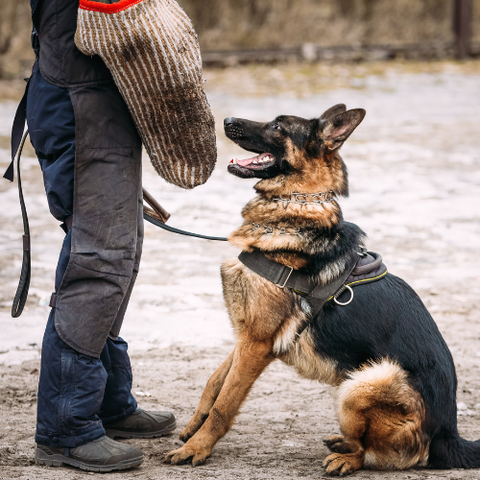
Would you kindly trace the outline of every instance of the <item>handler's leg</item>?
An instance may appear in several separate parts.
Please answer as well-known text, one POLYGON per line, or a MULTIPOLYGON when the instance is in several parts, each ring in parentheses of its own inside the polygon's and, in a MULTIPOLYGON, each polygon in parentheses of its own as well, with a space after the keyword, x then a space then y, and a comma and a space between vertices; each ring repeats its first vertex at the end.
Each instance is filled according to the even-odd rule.
MULTIPOLYGON (((97 414, 101 406, 108 377, 101 360, 75 351, 61 340, 56 331, 54 323, 55 307, 51 312, 43 340, 41 369, 38 394, 37 443, 36 461, 41 464, 58 466, 65 463, 92 471, 110 471, 139 465, 143 460, 142 452, 138 448, 116 442, 107 438, 101 421, 97 414)), ((67 90, 51 85, 35 70, 32 76, 27 108, 27 115, 31 138, 41 164, 50 212, 60 221, 64 221, 73 214, 73 169, 75 158, 75 124, 72 107, 67 90)), ((71 231, 65 238, 57 267, 55 291, 57 292, 70 258, 71 242, 71 231)), ((128 403, 120 408, 135 410, 135 406, 128 403)))
POLYGON ((132 378, 132 372, 129 358, 127 352, 127 344, 122 338, 118 337, 116 339, 108 338, 100 358, 108 374, 108 379, 102 405, 98 414, 102 420, 108 436, 114 438, 155 438, 171 433, 176 427, 176 419, 170 412, 146 411, 139 409, 131 392, 132 378))
MULTIPOLYGON (((55 329, 54 322, 55 309, 51 310, 45 333, 42 348, 41 368, 38 394, 37 427, 36 439, 37 445, 36 462, 45 465, 59 466, 65 463, 91 471, 108 471, 138 466, 143 460, 143 454, 139 448, 120 444, 105 437, 105 430, 97 413, 102 403, 108 376, 102 361, 96 358, 87 356, 73 350, 60 339, 55 329)), ((65 256, 69 248, 69 235, 66 236, 57 271, 57 278, 61 278, 62 268, 66 267, 65 256)), ((134 410, 137 405, 130 405, 124 398, 119 401, 120 408, 134 410)))

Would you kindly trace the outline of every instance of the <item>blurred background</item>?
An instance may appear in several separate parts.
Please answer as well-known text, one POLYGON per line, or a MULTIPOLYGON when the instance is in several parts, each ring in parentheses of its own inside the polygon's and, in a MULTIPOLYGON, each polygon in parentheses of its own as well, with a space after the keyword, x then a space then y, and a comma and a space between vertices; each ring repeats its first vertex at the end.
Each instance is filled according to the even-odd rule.
MULTIPOLYGON (((146 154, 143 158, 143 186, 171 213, 170 226, 209 235, 226 236, 241 224, 241 209, 253 195, 254 179, 242 180, 226 173, 230 158, 251 156, 224 137, 223 118, 233 116, 268 122, 281 113, 314 118, 336 103, 367 109, 366 118, 341 149, 349 172, 350 198, 340 200, 345 219, 357 223, 368 235, 368 248, 381 254, 390 272, 405 279, 419 294, 436 321, 454 357, 459 377, 459 425, 465 438, 477 438, 480 421, 480 9, 480 0, 178 0, 194 23, 201 44, 206 92, 216 120, 218 163, 209 181, 190 192, 168 184, 155 173, 146 154)), ((232 346, 233 336, 223 300, 219 269, 221 262, 240 253, 230 244, 174 235, 146 223, 142 263, 122 330, 132 353, 136 395, 149 395, 155 410, 174 408, 180 425, 187 423, 208 377, 232 346)), ((52 478, 52 472, 32 466, 35 393, 43 331, 50 309, 48 305, 54 286, 54 272, 64 233, 48 210, 42 176, 33 148, 27 141, 22 157, 22 183, 31 226, 32 279, 26 308, 20 318, 11 318, 10 311, 22 267, 23 227, 16 183, 0 181, 0 415, 0 460, 5 478, 52 478)), ((276 364, 252 391, 254 418, 242 416, 217 451, 235 462, 214 460, 200 469, 188 469, 188 479, 201 480, 208 478, 315 478, 319 476, 318 452, 310 440, 337 432, 330 389, 298 379, 294 372, 276 364), (290 422, 294 411, 303 412, 290 422)), ((10 136, 12 121, 33 61, 30 39, 31 22, 28 0, 0 0, 0 174, 10 162, 10 136)), ((154 473, 138 472, 139 478, 185 478, 185 469, 175 473, 158 465, 154 473)), ((408 471, 411 479, 439 478, 438 472, 408 471)), ((454 471, 441 474, 442 479, 476 478, 454 471)), ((160 462, 161 444, 155 443, 154 462, 160 462)), ((61 480, 79 478, 76 472, 64 472, 61 480)), ((391 474, 387 478, 404 479, 406 474, 391 474)))
MULTIPOLYGON (((238 63, 257 62, 278 62, 302 59, 311 60, 382 60, 394 58, 439 59, 480 55, 480 0, 240 0, 178 0, 191 18, 198 34, 206 66, 231 66, 238 63)), ((33 59, 29 43, 31 27, 29 5, 26 0, 0 0, 0 78, 9 78, 27 73, 33 59)))
MULTIPOLYGON (((480 219, 478 212, 480 181, 480 0, 178 0, 192 19, 201 43, 206 92, 216 120, 218 164, 209 182, 189 192, 165 183, 153 170, 144 154, 143 186, 172 214, 169 225, 209 235, 226 236, 241 223, 241 207, 252 197, 254 181, 241 181, 225 172, 230 158, 248 154, 227 140, 223 132, 223 118, 233 116, 267 122, 282 113, 314 118, 336 103, 365 108, 368 116, 342 149, 350 174, 351 199, 341 200, 346 218, 359 223, 370 236, 369 247, 383 254, 390 269, 414 285, 430 307, 438 310, 441 327, 447 332, 451 311, 459 312, 460 321, 471 321, 480 297, 479 257, 480 219), (434 295, 444 291, 441 301, 434 295)), ((222 298, 218 269, 221 261, 238 253, 229 244, 179 237, 146 224, 143 262, 124 327, 133 351, 166 347, 181 342, 193 345, 217 345, 232 338, 222 298)), ((37 357, 51 292, 57 255, 64 234, 48 211, 41 174, 32 146, 27 142, 22 161, 23 182, 32 230, 32 282, 26 310, 20 319, 11 319, 9 313, 20 270, 22 222, 15 183, 0 182, 0 327, 0 364, 37 357)), ((0 169, 6 168, 10 160, 10 134, 12 121, 34 58, 30 46, 31 25, 28 0, 0 0, 0 169)))

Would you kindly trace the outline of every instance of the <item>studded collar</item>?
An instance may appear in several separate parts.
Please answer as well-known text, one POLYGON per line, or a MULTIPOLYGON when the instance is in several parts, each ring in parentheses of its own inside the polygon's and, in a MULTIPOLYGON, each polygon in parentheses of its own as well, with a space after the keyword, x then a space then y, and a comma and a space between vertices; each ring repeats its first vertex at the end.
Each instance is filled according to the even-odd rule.
POLYGON ((325 203, 331 203, 335 198, 335 194, 332 190, 327 192, 309 193, 300 193, 294 192, 290 194, 290 198, 285 198, 281 196, 271 198, 275 202, 279 202, 283 203, 285 208, 287 208, 291 202, 300 205, 308 205, 319 206, 325 203))

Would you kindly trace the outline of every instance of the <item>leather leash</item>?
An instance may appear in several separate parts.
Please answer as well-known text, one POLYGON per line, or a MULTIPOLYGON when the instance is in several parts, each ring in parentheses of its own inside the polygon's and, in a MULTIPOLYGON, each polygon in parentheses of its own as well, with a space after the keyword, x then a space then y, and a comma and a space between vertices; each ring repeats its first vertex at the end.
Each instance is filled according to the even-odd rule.
POLYGON ((176 228, 165 224, 168 219, 169 219, 170 215, 148 192, 144 187, 143 189, 143 199, 149 204, 151 208, 144 206, 143 209, 143 216, 146 221, 158 227, 173 233, 210 240, 221 241, 228 241, 227 237, 221 237, 209 236, 195 233, 176 228))

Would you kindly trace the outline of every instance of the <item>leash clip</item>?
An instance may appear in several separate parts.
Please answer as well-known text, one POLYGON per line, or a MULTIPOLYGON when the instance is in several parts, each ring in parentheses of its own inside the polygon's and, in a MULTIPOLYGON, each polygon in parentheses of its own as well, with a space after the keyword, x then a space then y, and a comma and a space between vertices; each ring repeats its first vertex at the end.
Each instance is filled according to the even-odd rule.
POLYGON ((284 282, 283 281, 283 285, 277 283, 276 286, 277 286, 283 289, 284 288, 292 273, 294 269, 290 266, 285 266, 286 268, 290 268, 290 271, 287 276, 284 282))

